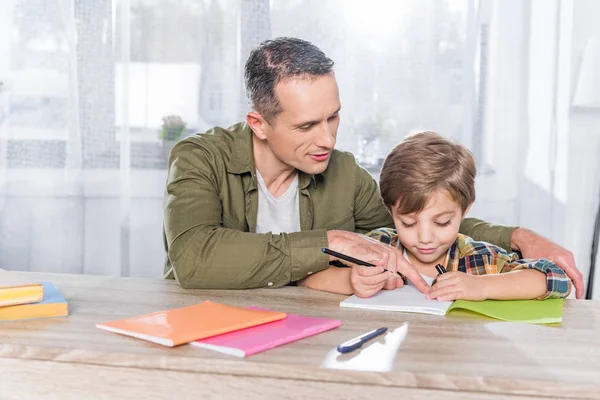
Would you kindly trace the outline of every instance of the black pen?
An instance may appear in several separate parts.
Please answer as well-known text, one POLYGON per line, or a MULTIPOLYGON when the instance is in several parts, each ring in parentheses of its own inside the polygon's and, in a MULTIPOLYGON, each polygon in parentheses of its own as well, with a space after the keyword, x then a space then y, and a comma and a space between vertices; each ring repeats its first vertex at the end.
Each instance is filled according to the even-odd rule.
MULTIPOLYGON (((363 261, 347 255, 331 250, 327 248, 321 248, 322 252, 333 256, 338 258, 352 263, 358 265, 370 267, 374 267, 377 265, 367 262, 363 261)), ((396 271, 396 272, 400 277, 404 277, 399 273, 401 272, 396 271)), ((384 272, 388 272, 388 270, 384 268, 384 272)))
POLYGON ((437 282, 437 277, 442 274, 447 272, 445 268, 445 267, 440 264, 436 264, 435 266, 437 273, 438 271, 438 276, 435 278, 434 278, 432 283, 431 286, 435 285, 437 282))

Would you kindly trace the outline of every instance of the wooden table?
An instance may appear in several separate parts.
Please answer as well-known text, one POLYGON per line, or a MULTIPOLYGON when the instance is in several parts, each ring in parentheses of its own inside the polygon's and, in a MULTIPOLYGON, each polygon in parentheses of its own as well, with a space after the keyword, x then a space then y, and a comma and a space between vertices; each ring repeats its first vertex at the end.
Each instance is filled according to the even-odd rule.
POLYGON ((551 326, 505 323, 466 314, 445 317, 339 308, 339 302, 345 297, 297 287, 236 291, 184 290, 171 281, 112 277, 29 273, 30 279, 53 281, 68 299, 71 315, 67 318, 0 322, 0 398, 88 399, 115 398, 203 398, 328 398, 400 398, 517 399, 536 397, 553 398, 600 398, 600 302, 565 300, 563 326, 551 326), (173 349, 96 329, 95 323, 171 308, 195 304, 206 299, 235 306, 255 305, 287 312, 340 319, 344 323, 340 328, 243 359, 185 345, 173 349), (361 350, 341 356, 334 350, 338 343, 380 326, 388 326, 392 331, 361 350))

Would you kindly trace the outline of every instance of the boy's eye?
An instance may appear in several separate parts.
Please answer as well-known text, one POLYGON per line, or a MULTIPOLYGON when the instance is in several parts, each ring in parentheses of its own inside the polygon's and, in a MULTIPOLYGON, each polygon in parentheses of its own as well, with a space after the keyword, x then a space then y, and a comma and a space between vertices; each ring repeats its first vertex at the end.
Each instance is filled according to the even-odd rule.
POLYGON ((416 223, 409 224, 402 222, 401 222, 403 226, 403 227, 408 228, 409 228, 413 227, 416 223))
POLYGON ((436 222, 436 226, 437 225, 441 227, 445 227, 449 225, 450 225, 451 221, 452 220, 448 220, 447 222, 442 223, 436 222))

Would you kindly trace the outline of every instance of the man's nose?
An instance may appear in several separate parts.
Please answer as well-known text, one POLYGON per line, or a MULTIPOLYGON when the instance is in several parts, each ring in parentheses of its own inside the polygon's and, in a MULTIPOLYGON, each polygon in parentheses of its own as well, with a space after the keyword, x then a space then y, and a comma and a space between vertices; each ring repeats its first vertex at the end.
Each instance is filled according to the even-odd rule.
POLYGON ((336 140, 335 136, 335 132, 333 132, 331 127, 327 122, 318 127, 317 137, 315 141, 315 144, 320 147, 328 149, 333 149, 335 145, 336 140))

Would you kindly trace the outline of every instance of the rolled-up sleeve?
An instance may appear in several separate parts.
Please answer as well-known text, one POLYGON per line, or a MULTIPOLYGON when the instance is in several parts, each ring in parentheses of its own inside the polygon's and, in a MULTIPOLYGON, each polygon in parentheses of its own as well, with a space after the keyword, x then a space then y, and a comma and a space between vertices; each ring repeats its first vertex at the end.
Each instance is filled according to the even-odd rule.
POLYGON ((572 287, 572 283, 565 272, 553 262, 547 259, 529 260, 531 259, 518 259, 518 254, 512 253, 506 255, 511 259, 502 268, 499 272, 504 273, 517 270, 530 269, 536 270, 546 275, 546 293, 536 299, 540 300, 555 298, 564 298, 568 296, 572 287))

